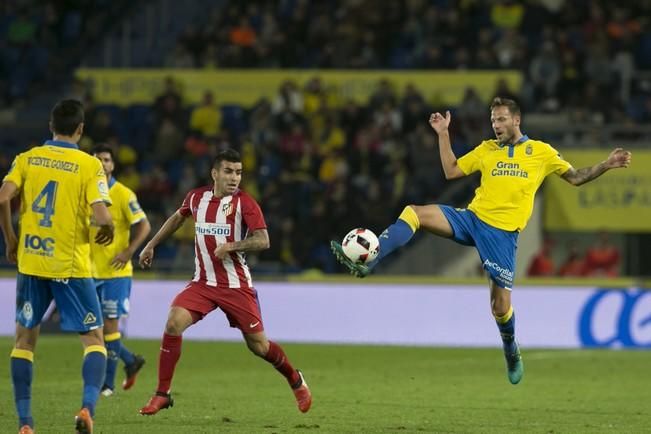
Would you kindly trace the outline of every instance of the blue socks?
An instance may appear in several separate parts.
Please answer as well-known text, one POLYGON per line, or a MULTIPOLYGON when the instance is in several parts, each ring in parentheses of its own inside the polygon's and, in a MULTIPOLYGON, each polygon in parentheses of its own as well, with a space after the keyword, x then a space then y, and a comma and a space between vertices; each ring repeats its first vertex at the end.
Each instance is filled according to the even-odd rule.
POLYGON ((130 365, 134 363, 135 362, 135 358, 133 353, 126 348, 120 341, 120 346, 119 357, 123 362, 126 365, 130 365))
POLYGON ((19 428, 25 425, 28 425, 33 428, 34 424, 31 412, 31 386, 33 375, 33 352, 14 348, 11 353, 11 373, 13 385, 15 403, 19 420, 19 428))
POLYGON ((378 256, 367 265, 372 268, 385 257, 398 248, 404 245, 411 240, 415 232, 412 229, 409 224, 399 218, 395 223, 386 228, 379 237, 379 243, 380 247, 378 256))
POLYGON ((112 390, 116 389, 115 388, 115 381, 116 371, 119 359, 119 354, 121 347, 121 343, 120 339, 112 341, 106 341, 105 343, 107 351, 106 366, 106 373, 104 383, 104 385, 108 387, 112 390))
MULTIPOLYGON (((15 403, 19 419, 19 428, 25 425, 34 426, 33 418, 31 412, 31 386, 33 375, 33 351, 14 348, 11 353, 11 374, 13 385, 15 403)), ((106 367, 106 347, 92 344, 85 349, 82 370, 82 375, 84 383, 82 406, 86 408, 94 415, 95 405, 99 397, 100 390, 103 383, 106 367)))
POLYGON ((500 332, 503 343, 504 348, 508 350, 512 348, 515 341, 514 339, 515 329, 515 317, 514 312, 511 306, 509 310, 505 315, 501 317, 495 317, 498 328, 500 332))
POLYGON ((82 369, 82 374, 84 385, 82 403, 82 407, 88 409, 93 417, 96 403, 99 397, 100 391, 103 384, 106 370, 106 347, 97 345, 91 345, 86 348, 84 354, 85 354, 82 369))
POLYGON ((411 206, 405 207, 395 223, 386 228, 379 237, 379 243, 380 247, 378 257, 367 265, 372 268, 385 257, 398 248, 410 241, 416 231, 420 226, 419 218, 415 211, 411 206))
POLYGON ((107 358, 106 377, 103 384, 113 390, 115 389, 115 379, 118 362, 120 358, 126 365, 130 365, 135 362, 135 358, 133 354, 122 345, 120 332, 105 335, 105 341, 107 352, 107 358))

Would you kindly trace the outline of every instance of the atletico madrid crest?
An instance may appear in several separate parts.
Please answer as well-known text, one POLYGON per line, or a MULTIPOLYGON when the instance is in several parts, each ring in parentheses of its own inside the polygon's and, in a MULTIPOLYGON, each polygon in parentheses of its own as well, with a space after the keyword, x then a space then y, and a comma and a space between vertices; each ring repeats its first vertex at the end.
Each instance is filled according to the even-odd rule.
POLYGON ((234 203, 230 202, 222 205, 222 212, 225 216, 229 216, 233 211, 233 204, 234 203))

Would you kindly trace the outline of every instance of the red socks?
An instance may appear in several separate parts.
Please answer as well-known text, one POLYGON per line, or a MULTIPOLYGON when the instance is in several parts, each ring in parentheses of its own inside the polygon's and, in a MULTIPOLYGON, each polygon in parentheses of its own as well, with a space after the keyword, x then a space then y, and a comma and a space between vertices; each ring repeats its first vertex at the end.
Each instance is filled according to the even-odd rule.
POLYGON ((289 361, 281 347, 277 344, 275 342, 269 341, 269 349, 267 353, 264 357, 264 359, 273 365, 276 370, 277 370, 286 378, 290 385, 296 385, 300 380, 298 372, 293 367, 289 361))
POLYGON ((160 349, 158 374, 159 380, 156 392, 169 393, 176 364, 180 358, 182 342, 182 336, 174 336, 164 333, 160 349))
MULTIPOLYGON (((169 393, 175 368, 181 354, 182 336, 174 336, 164 333, 160 350, 159 361, 157 392, 164 393, 169 393)), ((298 372, 294 369, 281 347, 274 342, 269 341, 269 349, 264 359, 273 365, 287 380, 290 385, 296 385, 300 380, 298 372)))

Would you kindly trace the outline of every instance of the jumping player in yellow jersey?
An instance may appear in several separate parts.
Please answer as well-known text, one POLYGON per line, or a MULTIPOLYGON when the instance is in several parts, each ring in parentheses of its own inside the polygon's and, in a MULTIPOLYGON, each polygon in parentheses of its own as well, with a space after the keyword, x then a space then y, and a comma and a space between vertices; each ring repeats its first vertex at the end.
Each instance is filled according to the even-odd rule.
POLYGON ((520 383, 523 373, 523 363, 515 337, 515 320, 511 300, 518 233, 524 228, 532 212, 535 193, 547 175, 555 173, 571 184, 578 186, 595 179, 610 169, 628 167, 631 161, 631 153, 619 148, 612 151, 607 159, 593 166, 577 170, 564 160, 556 150, 546 143, 529 138, 520 131, 521 112, 516 102, 503 98, 495 98, 490 106, 492 127, 497 139, 484 141, 472 151, 457 160, 452 150, 448 129, 451 119, 449 111, 444 116, 439 113, 432 114, 428 122, 438 135, 440 156, 446 179, 456 179, 480 170, 482 180, 468 209, 457 209, 443 205, 407 206, 397 220, 380 235, 380 251, 378 257, 368 265, 355 264, 345 256, 339 243, 332 241, 331 247, 337 259, 358 277, 365 277, 380 260, 409 241, 419 228, 465 245, 476 247, 484 268, 489 275, 491 308, 502 338, 508 377, 512 384, 520 383))
POLYGON ((11 353, 11 370, 20 434, 33 434, 34 421, 31 412, 32 363, 42 317, 53 298, 60 312, 62 329, 79 333, 84 349, 84 358, 82 367, 83 391, 81 408, 75 419, 77 433, 92 433, 94 408, 102 387, 106 366, 106 350, 103 339, 101 310, 91 273, 89 223, 91 213, 99 228, 94 241, 105 246, 113 241, 113 224, 107 206, 110 202, 107 180, 99 160, 78 149, 77 144, 83 134, 84 112, 82 104, 74 100, 62 100, 51 111, 50 124, 53 139, 16 157, 0 188, 0 225, 6 242, 8 259, 18 264, 16 308, 16 335, 15 346, 11 353), (10 200, 17 194, 20 198, 19 235, 17 239, 11 223, 10 200))
MULTIPOLYGON (((129 298, 131 289, 133 270, 131 258, 138 247, 143 243, 151 228, 146 216, 139 204, 136 195, 127 187, 115 179, 113 172, 115 167, 113 151, 110 147, 99 145, 93 151, 93 155, 99 159, 104 169, 108 181, 109 195, 113 205, 109 208, 115 228, 115 240, 109 247, 96 243, 91 243, 92 272, 96 285, 104 317, 104 338, 107 350, 107 362, 106 375, 101 393, 105 396, 111 396, 115 388, 115 376, 119 358, 124 362, 125 379, 121 385, 124 390, 130 389, 135 382, 136 376, 146 361, 141 355, 134 354, 122 344, 121 334, 118 327, 120 318, 128 316, 129 310, 129 298)), ((91 222, 91 239, 101 229, 91 222)))

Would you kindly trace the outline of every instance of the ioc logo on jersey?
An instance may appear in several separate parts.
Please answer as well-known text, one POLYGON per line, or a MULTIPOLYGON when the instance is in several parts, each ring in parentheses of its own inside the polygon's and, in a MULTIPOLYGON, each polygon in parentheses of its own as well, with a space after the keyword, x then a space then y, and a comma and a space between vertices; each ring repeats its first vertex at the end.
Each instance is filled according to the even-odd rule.
POLYGON ((55 239, 49 237, 45 238, 42 238, 36 235, 25 234, 24 248, 33 253, 41 254, 50 256, 54 250, 55 239))

